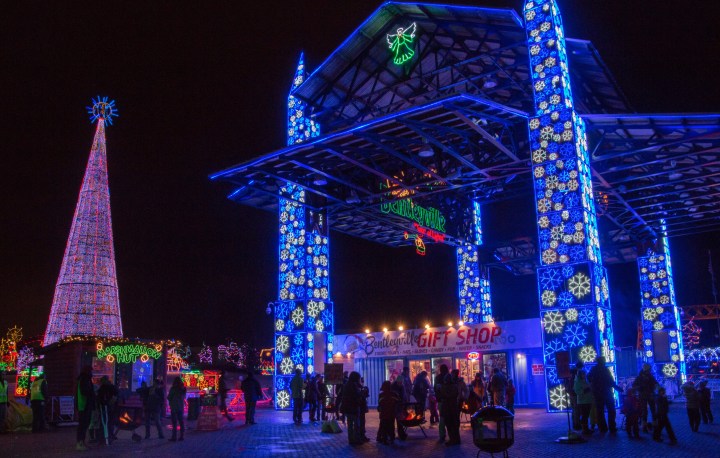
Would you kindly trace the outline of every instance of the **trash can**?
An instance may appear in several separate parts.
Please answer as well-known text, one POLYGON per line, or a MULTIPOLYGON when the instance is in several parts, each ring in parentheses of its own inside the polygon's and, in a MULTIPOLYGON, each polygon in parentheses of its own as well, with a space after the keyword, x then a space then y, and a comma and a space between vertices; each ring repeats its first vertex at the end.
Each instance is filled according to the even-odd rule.
POLYGON ((187 399, 188 406, 188 410, 187 419, 190 420, 197 420, 199 415, 200 409, 200 397, 192 397, 187 399))

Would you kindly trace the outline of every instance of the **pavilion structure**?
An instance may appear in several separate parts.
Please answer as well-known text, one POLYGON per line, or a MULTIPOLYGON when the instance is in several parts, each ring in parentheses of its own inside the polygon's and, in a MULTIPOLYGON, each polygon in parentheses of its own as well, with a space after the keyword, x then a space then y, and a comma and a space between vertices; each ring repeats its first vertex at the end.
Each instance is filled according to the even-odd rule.
POLYGON ((288 377, 297 368, 312 373, 333 351, 333 303, 329 292, 329 229, 394 247, 414 245, 419 255, 434 244, 451 244, 457 251, 459 319, 468 324, 493 320, 488 268, 500 267, 518 274, 538 274, 539 325, 543 331, 548 411, 566 410, 569 401, 560 379, 561 361, 593 363, 601 355, 615 371, 610 292, 605 265, 638 260, 645 358, 657 373, 670 378, 684 374, 681 329, 673 285, 668 237, 720 229, 720 114, 636 114, 590 41, 566 38, 555 0, 527 1, 520 16, 514 10, 419 3, 384 3, 308 76, 301 58, 288 99, 288 146, 210 176, 233 185, 230 200, 279 214, 279 287, 275 305, 276 408, 289 408, 288 377), (525 198, 537 213, 537 234, 510 241, 483 241, 482 210, 488 203, 525 198))
POLYGON ((47 346, 70 336, 123 337, 117 284, 108 180, 105 129, 106 124, 112 124, 112 119, 117 113, 114 102, 105 97, 98 97, 88 109, 92 122, 97 122, 95 134, 74 215, 54 295, 48 322, 42 346, 47 346))

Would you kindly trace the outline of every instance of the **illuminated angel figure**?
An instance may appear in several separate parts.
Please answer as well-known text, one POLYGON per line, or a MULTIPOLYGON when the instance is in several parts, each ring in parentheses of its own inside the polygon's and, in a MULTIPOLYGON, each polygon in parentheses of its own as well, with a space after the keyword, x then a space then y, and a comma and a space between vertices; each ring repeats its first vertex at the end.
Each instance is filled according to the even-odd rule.
POLYGON ((405 63, 413 57, 415 53, 411 46, 415 37, 416 27, 416 23, 412 23, 409 27, 405 28, 399 27, 396 34, 394 35, 387 34, 387 41, 389 45, 389 49, 394 53, 393 62, 398 65, 405 63))

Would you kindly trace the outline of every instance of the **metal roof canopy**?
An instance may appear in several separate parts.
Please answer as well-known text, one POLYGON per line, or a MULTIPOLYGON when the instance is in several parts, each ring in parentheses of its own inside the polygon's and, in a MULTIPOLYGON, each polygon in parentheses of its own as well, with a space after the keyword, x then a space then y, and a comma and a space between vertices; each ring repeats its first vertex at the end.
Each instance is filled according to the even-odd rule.
MULTIPOLYGON (((413 229, 409 220, 380 211, 380 203, 411 197, 417 205, 438 208, 448 220, 447 243, 454 244, 468 234, 470 199, 488 202, 527 195, 530 212, 532 187, 527 139, 527 111, 532 105, 532 89, 529 84, 527 47, 521 19, 512 10, 420 4, 385 3, 369 18, 292 94, 306 101, 327 134, 310 142, 288 147, 210 176, 238 186, 228 197, 237 202, 268 210, 277 209, 278 189, 288 181, 307 189, 307 206, 327 212, 331 229, 393 246, 409 244, 402 234, 413 229), (392 63, 385 34, 413 22, 418 26, 416 58, 406 72, 392 63), (422 158, 417 153, 429 144, 436 154, 422 158), (393 196, 381 184, 392 187, 393 196)), ((630 261, 636 257, 638 244, 652 242, 660 232, 672 236, 720 229, 720 215, 718 150, 720 139, 720 115, 651 115, 627 114, 631 109, 591 42, 567 39, 575 105, 587 123, 595 190, 608 194, 608 205, 599 207, 603 255, 606 263, 630 261)), ((536 234, 521 241, 488 245, 503 266, 516 273, 530 273, 538 258, 532 246, 536 234)))

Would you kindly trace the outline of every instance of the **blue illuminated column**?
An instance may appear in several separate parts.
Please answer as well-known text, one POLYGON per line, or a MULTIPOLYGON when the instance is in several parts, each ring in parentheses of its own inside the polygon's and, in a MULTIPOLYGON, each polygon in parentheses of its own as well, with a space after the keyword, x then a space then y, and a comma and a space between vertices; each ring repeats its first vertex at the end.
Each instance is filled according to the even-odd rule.
POLYGON ((558 376, 556 352, 569 351, 572 362, 592 363, 599 354, 605 357, 611 372, 615 375, 615 360, 607 274, 601 260, 584 122, 574 110, 563 29, 559 11, 554 0, 526 1, 524 10, 535 106, 535 111, 529 120, 529 127, 541 264, 537 272, 545 367, 548 412, 566 410, 569 403, 567 392, 558 376))
POLYGON ((675 379, 678 374, 684 383, 686 373, 680 316, 675 297, 671 261, 667 239, 663 236, 659 242, 660 249, 656 251, 651 249, 646 256, 637 258, 640 282, 643 341, 644 352, 643 360, 651 365, 653 371, 660 377, 675 379))
POLYGON ((476 200, 473 204, 472 216, 473 220, 471 235, 469 239, 473 243, 464 243, 457 247, 457 261, 459 308, 460 319, 465 323, 493 322, 491 302, 489 275, 479 262, 478 246, 482 245, 482 222, 480 205, 476 200))
MULTIPOLYGON (((278 296, 274 312, 275 342, 275 409, 291 409, 290 381, 296 369, 301 369, 304 375, 322 370, 324 362, 331 361, 333 346, 334 320, 329 284, 329 242, 326 215, 322 212, 316 212, 306 207, 306 191, 302 187, 288 183, 279 191, 279 273, 278 296)), ((288 100, 288 144, 300 143, 319 134, 319 126, 304 116, 305 105, 292 96, 292 91, 300 85, 305 77, 304 64, 301 56, 288 100)))

